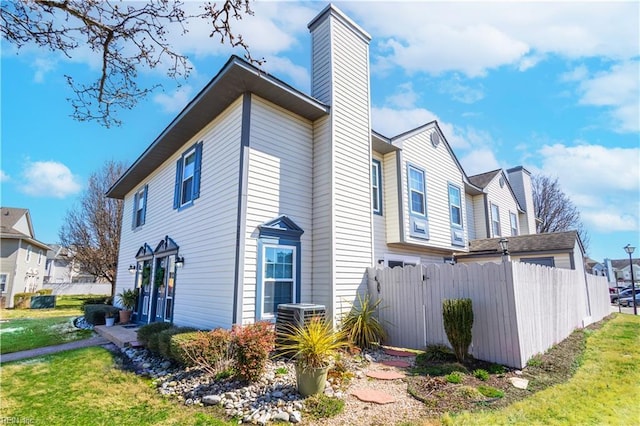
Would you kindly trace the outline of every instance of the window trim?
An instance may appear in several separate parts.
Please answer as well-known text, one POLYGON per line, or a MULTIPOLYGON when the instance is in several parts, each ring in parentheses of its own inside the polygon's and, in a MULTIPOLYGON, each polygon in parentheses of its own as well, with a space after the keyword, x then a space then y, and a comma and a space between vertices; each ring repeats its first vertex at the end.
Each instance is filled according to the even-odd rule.
POLYGON ((410 215, 417 217, 423 218, 427 218, 427 199, 426 178, 426 174, 425 170, 416 166, 412 164, 408 163, 407 166, 407 186, 409 207, 409 211, 410 215), (422 181, 423 191, 421 192, 412 188, 411 181, 411 171, 412 169, 421 174, 422 176, 422 181), (414 192, 422 194, 422 202, 423 212, 415 211, 413 208, 413 201, 412 192, 416 191, 414 192))
POLYGON ((44 254, 42 249, 38 249, 38 255, 37 264, 39 265, 43 264, 42 263, 43 254, 44 254))
POLYGON ((143 185, 134 195, 133 208, 132 229, 136 229, 143 226, 146 221, 146 212, 148 192, 148 185, 143 185), (142 200, 142 208, 138 208, 141 198, 142 200), (141 211, 140 220, 138 223, 138 212, 141 211))
POLYGON ((421 264, 421 258, 417 256, 409 256, 397 254, 385 253, 383 256, 383 266, 388 267, 390 261, 393 262, 402 262, 404 267, 407 263, 411 266, 416 266, 421 264))
POLYGON ((491 224, 492 236, 495 237, 502 236, 501 231, 501 227, 499 207, 497 204, 491 203, 490 202, 491 218, 491 224), (494 206, 496 214, 494 216, 494 206), (496 225, 497 223, 497 230, 494 225, 496 225), (497 220, 496 218, 495 216, 497 216, 497 220))
POLYGON ((2 293, 6 292, 7 285, 8 281, 8 274, 6 273, 0 273, 0 293, 2 293))
POLYGON ((448 198, 449 204, 450 222, 451 226, 462 229, 464 225, 463 217, 462 204, 462 193, 461 188, 454 184, 450 183, 448 185, 448 198), (455 206, 452 202, 451 197, 451 189, 458 190, 458 195, 459 205, 455 206), (453 207, 457 207, 459 211, 459 216, 460 224, 453 221, 453 207))
POLYGON ((196 199, 200 197, 201 168, 202 164, 202 152, 203 142, 197 142, 183 152, 182 156, 177 160, 176 167, 176 171, 174 191, 174 199, 173 208, 179 211, 193 205, 196 199), (183 174, 184 172, 184 164, 187 158, 193 154, 195 154, 194 163, 193 181, 191 189, 191 198, 185 202, 182 201, 184 197, 183 190, 183 185, 185 181, 183 174))
POLYGON ((519 234, 519 229, 518 218, 517 214, 511 211, 509 211, 510 220, 511 236, 518 236, 519 234), (515 229, 515 234, 514 232, 515 229))
POLYGON ((301 252, 300 242, 288 240, 282 240, 267 238, 258 240, 257 290, 257 299, 255 316, 257 320, 275 321, 278 312, 268 313, 265 312, 265 287, 267 281, 277 282, 279 280, 270 279, 268 281, 265 275, 266 270, 265 265, 267 248, 285 248, 293 250, 292 269, 292 300, 290 303, 299 303, 301 270, 300 272, 301 252))
POLYGON ((30 263, 33 249, 31 245, 29 243, 26 248, 26 252, 25 261, 26 263, 30 263))
POLYGON ((376 176, 377 180, 373 178, 373 172, 372 175, 372 207, 373 213, 379 215, 383 215, 383 198, 382 181, 382 166, 380 161, 376 159, 372 159, 372 172, 375 168, 377 171, 376 176), (377 209, 373 202, 373 194, 374 190, 377 195, 378 205, 377 209))

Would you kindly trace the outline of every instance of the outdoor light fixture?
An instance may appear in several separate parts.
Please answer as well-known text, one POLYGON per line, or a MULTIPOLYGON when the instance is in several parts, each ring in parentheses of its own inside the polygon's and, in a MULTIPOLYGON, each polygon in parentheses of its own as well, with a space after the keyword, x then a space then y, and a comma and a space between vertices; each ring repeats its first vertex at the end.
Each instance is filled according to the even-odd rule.
POLYGON ((178 268, 182 268, 184 265, 184 257, 180 256, 178 256, 176 257, 175 266, 178 268))
POLYGON ((509 254, 508 247, 508 239, 504 238, 503 238, 499 240, 499 245, 503 255, 506 256, 509 254))
POLYGON ((129 273, 134 274, 135 274, 137 269, 135 265, 130 265, 128 269, 129 273))
POLYGON ((636 248, 628 244, 624 247, 624 249, 629 256, 630 268, 631 278, 632 298, 634 311, 634 315, 637 315, 636 295, 633 269, 632 253, 633 253, 635 249, 636 248))

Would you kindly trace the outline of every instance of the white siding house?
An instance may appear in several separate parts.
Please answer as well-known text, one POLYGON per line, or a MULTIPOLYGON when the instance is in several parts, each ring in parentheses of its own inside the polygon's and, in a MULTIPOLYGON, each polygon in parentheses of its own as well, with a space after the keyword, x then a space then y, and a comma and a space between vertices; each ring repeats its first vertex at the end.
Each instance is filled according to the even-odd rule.
POLYGON ((535 230, 531 217, 520 216, 533 213, 528 176, 522 168, 509 169, 509 177, 519 189, 514 191, 502 170, 471 178, 466 175, 436 121, 390 138, 372 130, 371 117, 369 49, 370 35, 331 4, 309 23, 312 48, 311 96, 303 93, 234 56, 151 144, 107 193, 111 197, 123 199, 125 211, 118 266, 118 292, 134 286, 140 290, 135 319, 139 323, 165 321, 202 328, 224 327, 261 320, 273 320, 281 303, 312 303, 325 305, 329 316, 337 322, 359 293, 366 290, 365 273, 372 265, 397 266, 421 263, 443 263, 470 251, 470 241, 491 237, 491 205, 499 206, 499 235, 509 236, 535 230))

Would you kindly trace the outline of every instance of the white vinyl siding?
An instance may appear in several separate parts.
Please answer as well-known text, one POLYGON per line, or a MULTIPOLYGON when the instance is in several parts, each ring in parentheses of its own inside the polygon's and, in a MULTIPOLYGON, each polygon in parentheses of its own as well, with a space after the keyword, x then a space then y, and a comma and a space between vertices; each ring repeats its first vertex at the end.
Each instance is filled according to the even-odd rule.
MULTIPOLYGON (((398 169, 397 165, 400 152, 393 152, 384 155, 384 157, 380 157, 377 153, 375 158, 382 159, 384 180, 383 181, 384 203, 384 229, 387 243, 397 243, 401 242, 401 234, 400 229, 401 217, 401 213, 407 209, 402 205, 403 197, 399 190, 402 186, 398 179, 398 169)), ((374 227, 379 222, 374 219, 374 227)))
POLYGON ((371 167, 372 167, 371 177, 372 187, 372 209, 375 214, 382 214, 383 197, 382 192, 382 166, 380 160, 373 159, 371 167))
POLYGON ((476 239, 476 228, 474 210, 473 197, 467 194, 465 198, 466 210, 466 227, 468 234, 469 241, 470 240, 476 239))
POLYGON ((487 215, 487 211, 488 207, 485 202, 486 198, 485 195, 477 195, 473 197, 473 211, 475 230, 475 239, 489 238, 488 224, 489 218, 487 215))
MULTIPOLYGON (((452 250, 460 250, 460 247, 452 246, 452 237, 451 220, 448 188, 451 183, 459 188, 463 187, 463 174, 446 143, 441 143, 435 148, 430 140, 431 134, 438 130, 434 127, 429 126, 408 135, 402 140, 394 143, 402 148, 402 193, 404 210, 403 215, 404 243, 415 244, 425 247, 452 250), (416 238, 410 235, 410 225, 409 196, 407 174, 407 167, 410 164, 426 171, 426 215, 428 219, 429 240, 416 238)), ((467 195, 463 190, 460 194, 460 207, 463 226, 467 208, 465 199, 467 195)), ((463 231, 465 245, 467 240, 466 226, 463 231)))
POLYGON ((509 215, 509 212, 519 212, 518 206, 517 202, 506 181, 502 188, 499 183, 500 179, 503 175, 499 172, 485 188, 489 207, 489 215, 491 235, 487 237, 493 237, 498 236, 493 230, 493 215, 491 212, 491 203, 497 206, 499 210, 500 231, 499 236, 507 236, 511 235, 511 227, 509 215))
MULTIPOLYGON (((116 294, 133 286, 135 277, 128 272, 128 265, 135 263, 135 254, 145 242, 154 249, 167 234, 180 248, 179 254, 185 258, 185 267, 177 269, 173 321, 177 324, 207 329, 231 326, 233 310, 233 291, 236 242, 241 122, 242 99, 238 99, 210 123, 189 140, 158 168, 145 179, 153 196, 147 200, 147 210, 146 225, 135 232, 128 226, 123 226, 119 256, 116 294), (196 205, 182 211, 173 210, 176 164, 184 152, 199 141, 203 142, 200 196, 196 205)), ((124 199, 124 212, 133 212, 134 190, 124 199)))
POLYGON ((250 143, 248 150, 248 175, 246 198, 246 212, 244 242, 244 260, 242 306, 242 322, 253 322, 256 318, 256 300, 258 276, 256 277, 258 257, 257 248, 258 226, 281 215, 286 215, 300 227, 304 232, 300 239, 301 249, 299 254, 301 262, 301 302, 311 302, 312 235, 313 195, 313 170, 311 166, 313 159, 312 126, 310 122, 252 94, 251 98, 250 143))

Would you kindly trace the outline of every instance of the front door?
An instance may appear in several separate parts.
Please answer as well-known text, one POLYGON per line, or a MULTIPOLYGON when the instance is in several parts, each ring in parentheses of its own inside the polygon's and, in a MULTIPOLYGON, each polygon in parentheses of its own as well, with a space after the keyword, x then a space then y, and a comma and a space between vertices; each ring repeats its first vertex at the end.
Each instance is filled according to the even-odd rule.
POLYGON ((151 311, 150 322, 171 322, 173 315, 173 302, 175 290, 175 255, 170 255, 156 259, 156 264, 153 282, 153 305, 151 311))
POLYGON ((152 293, 152 260, 147 260, 138 263, 138 280, 136 284, 138 289, 137 318, 136 317, 137 322, 145 324, 149 322, 150 304, 152 293))

